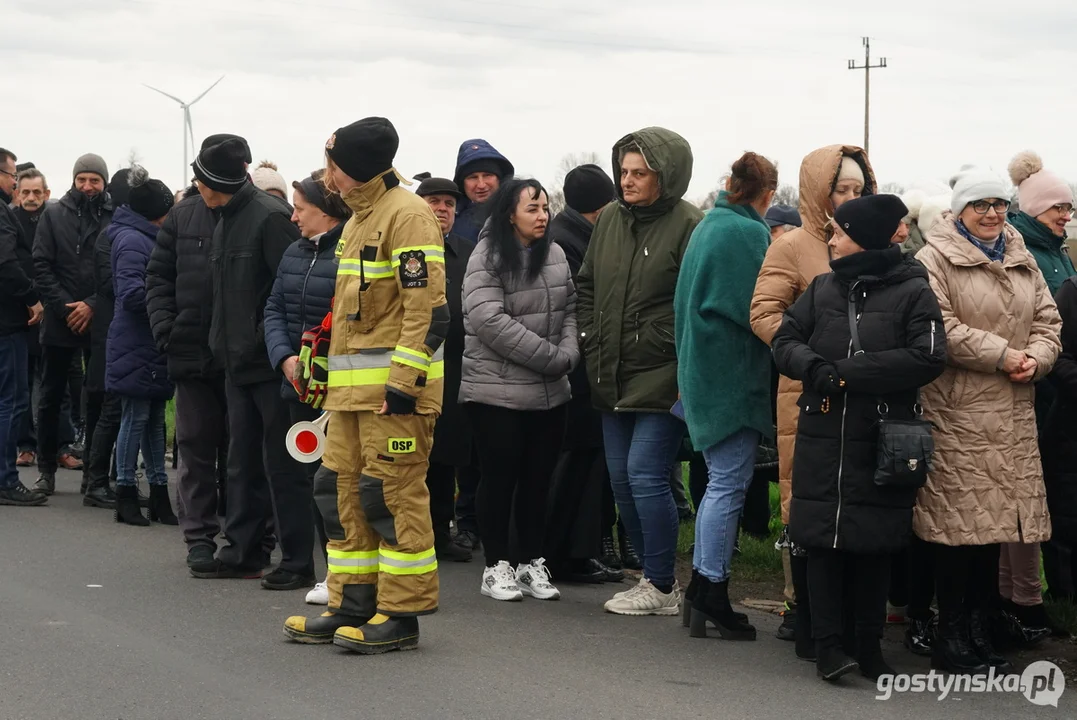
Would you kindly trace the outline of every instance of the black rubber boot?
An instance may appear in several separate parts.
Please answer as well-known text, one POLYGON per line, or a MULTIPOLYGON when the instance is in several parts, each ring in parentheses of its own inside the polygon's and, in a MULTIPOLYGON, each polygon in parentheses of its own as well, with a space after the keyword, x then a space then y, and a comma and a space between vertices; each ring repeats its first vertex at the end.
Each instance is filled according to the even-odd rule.
POLYGON ((973 650, 970 644, 966 616, 962 613, 940 611, 938 631, 938 636, 933 648, 932 668, 955 674, 987 674, 988 667, 973 650))
POLYGON ((818 675, 827 682, 834 682, 844 675, 855 670, 859 667, 857 661, 847 656, 842 649, 840 638, 836 637, 819 641, 817 645, 817 656, 816 665, 818 675))
POLYGON ((284 626, 284 634, 295 642, 306 644, 328 644, 333 643, 335 634, 339 629, 348 627, 359 628, 366 624, 371 618, 354 616, 330 612, 314 618, 299 616, 288 617, 284 626))
POLYGON ((151 522, 142 515, 138 502, 137 488, 133 486, 118 486, 116 495, 117 499, 115 513, 115 519, 117 523, 139 526, 149 526, 151 522))
POLYGON ((1012 672, 1013 668, 1006 658, 995 650, 990 635, 990 624, 986 612, 982 610, 975 610, 970 613, 969 624, 969 630, 970 646, 977 657, 985 664, 996 669, 999 674, 1006 674, 1012 672))
POLYGON ((150 520, 156 522, 167 525, 178 525, 178 520, 174 513, 170 502, 168 486, 155 484, 150 485, 149 514, 150 520))
POLYGON ((82 504, 87 507, 94 507, 106 509, 115 509, 117 504, 116 495, 108 485, 106 480, 105 485, 89 486, 84 493, 82 504))
POLYGON ((378 613, 369 622, 358 628, 346 627, 339 629, 333 639, 334 645, 365 655, 379 654, 395 650, 409 650, 417 647, 419 638, 419 626, 417 617, 389 617, 378 613))
POLYGON ((723 639, 729 640, 752 641, 756 640, 756 629, 732 610, 728 595, 728 580, 719 583, 715 583, 700 575, 698 579, 695 598, 692 604, 692 612, 690 624, 690 637, 707 638, 706 626, 708 622, 714 625, 723 639))

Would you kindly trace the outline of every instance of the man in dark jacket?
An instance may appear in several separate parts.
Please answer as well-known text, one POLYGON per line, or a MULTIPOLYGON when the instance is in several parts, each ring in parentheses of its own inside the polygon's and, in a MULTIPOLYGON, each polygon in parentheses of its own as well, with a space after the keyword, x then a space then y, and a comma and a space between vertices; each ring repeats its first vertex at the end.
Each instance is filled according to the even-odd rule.
POLYGON ((202 199, 218 216, 210 248, 213 303, 208 344, 215 357, 223 359, 230 434, 225 532, 228 543, 215 559, 191 566, 191 574, 199 578, 259 577, 267 561, 262 544, 271 507, 276 511, 282 556, 281 565, 261 581, 265 589, 288 590, 314 586, 313 548, 312 485, 299 463, 288 454, 285 439, 291 424, 286 403, 281 396, 280 377, 268 358, 263 319, 266 304, 284 251, 300 237, 287 204, 250 184, 247 172, 250 150, 243 137, 221 134, 207 138, 192 165, 202 199))
POLYGON ((0 147, 0 505, 40 505, 48 501, 44 494, 30 491, 19 480, 16 458, 18 434, 23 413, 28 412, 29 390, 27 379, 26 327, 39 323, 44 311, 34 285, 30 243, 9 206, 16 181, 15 154, 0 147))
MULTIPOLYGON (((569 375, 573 395, 569 404, 565 439, 551 485, 545 554, 555 575, 579 582, 621 582, 624 573, 606 566, 598 560, 601 545, 607 533, 612 547, 612 528, 615 511, 603 449, 601 415, 591 404, 591 393, 585 364, 582 360, 569 375)), ((586 164, 573 169, 564 178, 565 209, 552 219, 547 233, 564 250, 574 280, 582 264, 595 225, 602 210, 617 197, 612 179, 598 165, 586 164)))
POLYGON ((217 218, 196 191, 172 207, 161 228, 147 268, 147 306, 155 342, 168 359, 169 376, 176 383, 176 404, 175 429, 178 452, 177 513, 188 550, 187 565, 192 566, 212 562, 220 527, 218 516, 218 477, 226 471, 223 457, 227 442, 227 411, 225 399, 223 362, 215 359, 209 348, 209 335, 213 302, 213 287, 209 264, 209 253, 217 218))
POLYGON ((486 216, 485 204, 492 197, 502 182, 514 175, 514 168, 511 162, 483 139, 469 139, 460 146, 453 182, 463 194, 457 209, 457 215, 452 231, 476 244, 486 216))
POLYGON ((479 475, 474 456, 471 426, 467 415, 457 401, 461 379, 464 342, 462 299, 461 291, 468 261, 476 243, 453 231, 457 207, 463 197, 455 183, 445 178, 428 178, 421 183, 415 194, 425 199, 439 222, 444 237, 446 285, 446 298, 450 313, 450 324, 444 346, 445 356, 444 390, 441 414, 436 423, 426 482, 430 492, 430 508, 434 534, 435 551, 439 559, 463 562, 472 560, 472 550, 478 543, 478 530, 474 504, 479 475), (460 501, 455 508, 458 512, 458 531, 455 542, 450 535, 450 524, 454 516, 454 495, 458 482, 460 487, 460 501))
MULTIPOLYGON (((113 206, 105 187, 109 173, 105 162, 99 155, 85 154, 73 166, 73 186, 58 203, 48 206, 39 224, 33 247, 36 280, 45 305, 44 327, 41 335, 43 355, 42 387, 38 421, 38 466, 41 474, 35 488, 50 495, 54 492, 58 444, 58 424, 64 390, 72 364, 80 353, 85 355, 90 345, 90 329, 96 301, 93 273, 93 247, 100 232, 111 222, 113 206)), ((72 403, 80 402, 80 397, 72 397, 72 403)))

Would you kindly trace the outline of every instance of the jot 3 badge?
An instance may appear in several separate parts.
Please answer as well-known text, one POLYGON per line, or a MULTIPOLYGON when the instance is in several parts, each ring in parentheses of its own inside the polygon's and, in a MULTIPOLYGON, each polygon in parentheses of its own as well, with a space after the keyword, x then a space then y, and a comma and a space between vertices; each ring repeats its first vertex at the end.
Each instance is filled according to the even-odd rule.
POLYGON ((422 250, 412 250, 399 253, 399 271, 402 288, 419 288, 427 286, 428 272, 425 254, 422 250))

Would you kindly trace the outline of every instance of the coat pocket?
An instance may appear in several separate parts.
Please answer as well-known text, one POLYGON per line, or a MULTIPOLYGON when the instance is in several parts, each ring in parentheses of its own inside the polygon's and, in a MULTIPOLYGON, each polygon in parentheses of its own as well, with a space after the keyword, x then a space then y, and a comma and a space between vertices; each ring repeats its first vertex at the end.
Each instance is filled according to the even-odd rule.
POLYGON ((388 286, 395 279, 390 260, 378 260, 380 245, 380 235, 369 239, 364 245, 361 251, 362 277, 358 287, 358 301, 359 315, 356 328, 357 332, 365 334, 371 332, 385 315, 386 297, 388 286))

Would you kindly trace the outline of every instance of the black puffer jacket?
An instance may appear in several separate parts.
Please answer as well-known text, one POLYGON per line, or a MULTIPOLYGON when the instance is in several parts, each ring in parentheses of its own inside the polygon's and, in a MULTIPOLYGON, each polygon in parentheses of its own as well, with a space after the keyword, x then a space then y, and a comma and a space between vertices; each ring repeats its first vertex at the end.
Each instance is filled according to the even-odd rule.
POLYGON ((94 264, 93 269, 97 302, 91 325, 91 353, 86 372, 85 389, 89 392, 98 393, 105 392, 106 350, 108 331, 114 315, 115 297, 112 280, 111 252, 112 242, 106 229, 100 233, 94 246, 94 264))
MULTIPOLYGON (((32 256, 32 248, 39 222, 47 205, 32 213, 20 207, 12 207, 11 210, 22 227, 26 240, 29 265, 28 277, 36 282, 36 276, 32 256)), ((40 326, 31 328, 27 335, 27 346, 29 355, 37 357, 41 356, 40 335, 40 326)))
POLYGON ((211 243, 210 264, 213 280, 213 308, 210 332, 210 348, 216 356, 224 359, 226 373, 233 384, 241 386, 277 380, 277 370, 269 363, 263 322, 265 306, 276 278, 279 263, 289 246, 300 237, 299 229, 290 221, 291 212, 283 201, 260 190, 248 182, 227 204, 218 210, 219 218, 211 243))
POLYGON ((945 370, 946 342, 940 307, 928 283, 926 270, 911 257, 903 257, 897 245, 883 251, 867 251, 831 262, 834 272, 817 277, 787 312, 771 344, 779 372, 804 383, 794 461, 790 513, 790 539, 802 546, 840 549, 863 554, 889 554, 906 546, 910 537, 916 490, 881 488, 874 483, 880 402, 887 404, 890 418, 912 419, 918 389, 936 379, 945 370), (824 370, 830 362, 845 385, 844 393, 830 396, 827 403, 814 387, 813 377, 824 370), (852 355, 847 297, 850 291, 856 293, 863 354, 852 355))
MULTIPOLYGON (((338 264, 336 249, 344 226, 342 222, 321 236, 317 244, 306 238, 301 238, 290 246, 281 259, 273 287, 265 308, 265 341, 271 366, 279 372, 282 364, 287 358, 298 354, 303 333, 321 322, 330 310, 335 291, 338 264)), ((282 394, 286 399, 299 401, 294 389, 286 379, 282 379, 282 394)))
POLYGON ((1043 460, 1047 500, 1055 539, 1071 545, 1077 542, 1077 278, 1071 277, 1062 284, 1055 298, 1063 322, 1061 336, 1063 349, 1048 379, 1056 393, 1055 401, 1048 413, 1042 431, 1040 446, 1043 460))
POLYGON ((34 271, 31 253, 31 243, 14 213, 8 206, 11 198, 0 192, 0 335, 11 335, 18 332, 26 332, 29 318, 28 308, 36 304, 39 299, 34 280, 34 271))
POLYGON ((110 224, 113 210, 111 198, 106 191, 90 198, 72 187, 58 203, 48 205, 39 222, 33 246, 33 254, 38 288, 43 298, 45 310, 41 339, 42 345, 65 347, 90 347, 90 332, 78 337, 67 326, 66 319, 71 311, 66 304, 82 301, 95 310, 97 305, 93 270, 93 249, 99 234, 110 224))
POLYGON ((147 268, 147 304, 153 336, 159 350, 166 354, 170 376, 174 381, 193 378, 209 379, 223 374, 223 364, 215 361, 209 347, 209 335, 213 302, 213 285, 209 265, 209 250, 217 219, 197 193, 175 205, 169 213, 160 231, 147 268))

